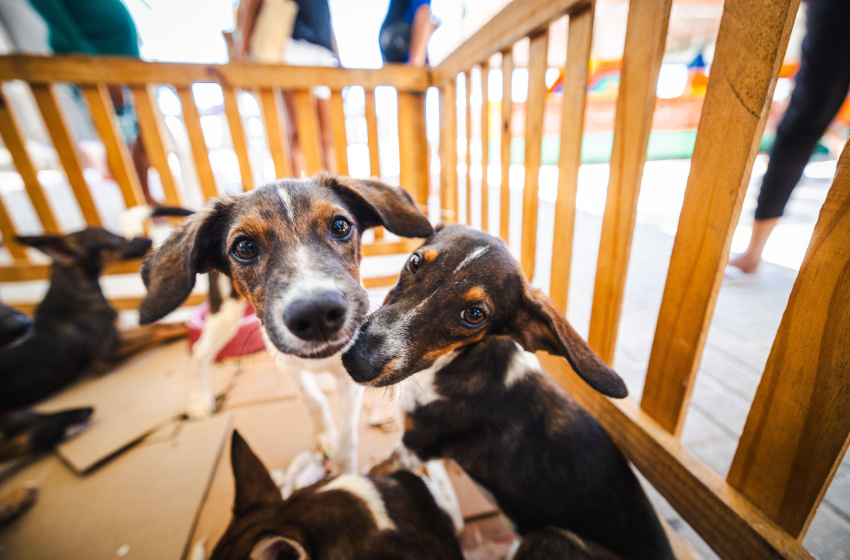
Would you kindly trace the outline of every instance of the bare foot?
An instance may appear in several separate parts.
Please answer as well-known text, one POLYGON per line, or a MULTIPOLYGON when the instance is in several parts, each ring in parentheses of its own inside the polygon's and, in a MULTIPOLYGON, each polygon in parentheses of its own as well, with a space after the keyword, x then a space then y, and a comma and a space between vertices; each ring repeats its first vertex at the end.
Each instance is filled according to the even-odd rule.
POLYGON ((760 258, 747 252, 745 252, 729 260, 729 265, 738 268, 743 272, 749 274, 755 273, 761 261, 760 258))

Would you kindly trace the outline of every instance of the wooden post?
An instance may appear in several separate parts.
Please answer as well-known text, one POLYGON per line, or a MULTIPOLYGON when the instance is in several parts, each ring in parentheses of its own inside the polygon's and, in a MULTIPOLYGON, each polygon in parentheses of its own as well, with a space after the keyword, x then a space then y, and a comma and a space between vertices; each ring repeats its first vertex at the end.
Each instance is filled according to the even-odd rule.
POLYGON ((0 195, 0 234, 5 245, 13 259, 18 260, 23 260, 27 259, 27 255, 24 249, 15 239, 17 232, 15 227, 6 208, 4 201, 0 195))
POLYGON ((447 81, 440 90, 440 109, 441 131, 440 143, 441 175, 441 220, 450 223, 456 223, 458 219, 458 201, 457 152, 457 113, 456 80, 447 81))
POLYGON ((424 93, 398 91, 398 103, 399 113, 398 118, 400 162, 400 184, 414 199, 419 205, 427 205, 428 189, 428 164, 427 141, 424 114, 424 93))
POLYGON ((374 177, 381 177, 379 146, 378 143, 378 131, 376 110, 374 90, 366 90, 365 95, 365 114, 367 126, 367 139, 369 151, 370 165, 370 175, 374 177))
MULTIPOLYGON (((42 226, 46 233, 59 233, 59 228, 43 189, 38 179, 36 170, 27 152, 24 140, 6 97, 0 88, 0 134, 6 147, 9 151, 16 169, 21 177, 30 200, 42 226)), ((4 234, 7 240, 11 238, 4 234)))
POLYGON ((288 178, 293 176, 292 167, 288 143, 284 138, 285 133, 282 126, 279 95, 276 89, 262 88, 259 91, 269 147, 277 178, 288 178))
POLYGON ((510 185, 509 176, 511 161, 511 136, 512 102, 511 96, 512 88, 513 60, 512 50, 508 49, 502 53, 502 89, 501 112, 500 163, 501 170, 500 185, 500 235, 505 242, 509 242, 510 196, 510 185))
POLYGON ((486 232, 489 230, 489 192, 488 177, 489 155, 489 100, 488 93, 489 65, 487 61, 480 66, 481 87, 482 95, 481 120, 481 154, 482 158, 481 197, 481 229, 486 232))
POLYGON ((248 145, 246 139, 242 119, 239 110, 237 96, 237 90, 230 86, 223 85, 222 89, 225 111, 234 151, 237 157, 244 192, 254 189, 254 183, 248 150, 248 145))
POLYGON ((179 86, 176 91, 181 101, 183 115, 196 169, 205 201, 217 197, 218 193, 209 158, 209 154, 201 126, 199 113, 193 95, 191 86, 179 86))
POLYGON ((555 211, 550 292, 551 299, 562 311, 566 312, 570 278, 575 217, 578 174, 581 162, 581 148, 589 71, 589 64, 594 13, 592 4, 587 10, 569 15, 567 58, 562 81, 563 97, 559 161, 558 190, 555 211))
POLYGON ((547 66, 548 40, 548 28, 541 33, 531 38, 529 57, 529 80, 526 116, 525 158, 524 163, 525 173, 523 206, 521 260, 523 271, 530 281, 534 275, 537 226, 539 175, 541 160, 541 147, 546 94, 545 73, 547 66))
POLYGON ((682 210, 673 249, 648 369, 641 406, 666 429, 676 435, 680 433, 727 259, 732 236, 737 223, 779 72, 800 0, 727 0, 725 5, 682 210))
POLYGON ((307 174, 311 176, 323 169, 322 158, 322 145, 315 103, 310 91, 306 90, 294 91, 295 118, 296 128, 298 135, 299 144, 304 155, 307 174))
POLYGON ((466 170, 465 186, 466 192, 466 224, 472 226, 472 195, 471 172, 471 151, 472 129, 472 112, 471 108, 472 102, 471 94, 472 84, 472 69, 466 70, 466 95, 464 105, 466 109, 465 121, 466 135, 466 152, 465 156, 466 170))
POLYGON ((90 226, 101 226, 101 220, 88 186, 85 180, 74 140, 72 139, 65 119, 59 108, 58 101, 52 85, 44 83, 31 84, 31 89, 42 116, 45 125, 86 223, 90 226))
POLYGON ((344 103, 341 90, 332 90, 330 103, 332 119, 332 130, 334 147, 336 154, 336 160, 337 172, 343 175, 348 175, 349 171, 347 153, 348 141, 347 143, 344 103))
POLYGON ((141 140, 152 165, 157 170, 163 187, 166 205, 179 206, 181 201, 168 161, 164 141, 164 137, 157 111, 154 105, 147 85, 140 85, 132 87, 141 140))
POLYGON ((836 176, 822 209, 805 258, 794 285, 728 475, 728 481, 794 537, 802 539, 850 442, 850 415, 847 410, 850 396, 850 253, 847 249, 850 244, 850 146, 848 142, 843 151, 836 176))

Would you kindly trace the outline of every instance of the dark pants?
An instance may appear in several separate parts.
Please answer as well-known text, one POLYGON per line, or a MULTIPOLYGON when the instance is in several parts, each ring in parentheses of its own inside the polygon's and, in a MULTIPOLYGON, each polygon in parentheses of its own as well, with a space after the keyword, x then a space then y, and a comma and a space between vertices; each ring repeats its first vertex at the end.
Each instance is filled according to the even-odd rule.
POLYGON ((789 105, 777 130, 776 140, 771 152, 768 167, 764 177, 755 214, 757 221, 781 216, 793 189, 799 180, 815 146, 840 108, 850 89, 850 0, 810 0, 807 11, 807 32, 802 44, 801 63, 789 105))

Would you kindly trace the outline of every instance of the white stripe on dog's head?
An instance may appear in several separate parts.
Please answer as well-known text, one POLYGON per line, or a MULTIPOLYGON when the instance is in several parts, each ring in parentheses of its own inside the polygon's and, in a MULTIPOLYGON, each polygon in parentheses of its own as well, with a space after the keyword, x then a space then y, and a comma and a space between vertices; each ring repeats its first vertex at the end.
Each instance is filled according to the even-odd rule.
POLYGON ((341 490, 349 493, 363 500, 373 516, 376 525, 379 530, 394 529, 397 527, 387 513, 385 505, 377 489, 372 482, 364 476, 348 474, 344 474, 339 476, 321 488, 318 492, 323 492, 335 490, 341 490))

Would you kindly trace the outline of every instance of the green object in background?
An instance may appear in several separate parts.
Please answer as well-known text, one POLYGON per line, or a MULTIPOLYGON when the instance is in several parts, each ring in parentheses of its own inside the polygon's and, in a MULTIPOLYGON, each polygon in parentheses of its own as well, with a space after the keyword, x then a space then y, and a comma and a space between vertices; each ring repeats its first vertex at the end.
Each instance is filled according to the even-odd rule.
POLYGON ((135 25, 127 9, 120 0, 30 0, 30 3, 46 22, 49 34, 49 45, 52 51, 57 54, 78 53, 93 55, 114 55, 139 57, 138 37, 135 25))

